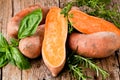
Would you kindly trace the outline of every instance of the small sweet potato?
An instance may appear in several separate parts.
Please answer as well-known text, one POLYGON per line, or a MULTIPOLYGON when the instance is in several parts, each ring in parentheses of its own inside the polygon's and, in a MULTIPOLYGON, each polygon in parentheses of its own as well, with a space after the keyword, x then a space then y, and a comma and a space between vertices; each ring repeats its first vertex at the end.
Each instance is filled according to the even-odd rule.
POLYGON ((12 18, 8 23, 7 28, 7 33, 10 37, 17 38, 17 35, 19 27, 20 21, 27 15, 33 11, 37 9, 41 8, 43 13, 43 19, 41 23, 39 24, 44 24, 45 22, 46 16, 49 10, 49 8, 47 7, 43 7, 39 5, 35 4, 37 5, 28 6, 30 7, 24 9, 19 12, 13 17, 12 18))
POLYGON ((120 36, 112 32, 96 32, 98 33, 88 34, 72 33, 69 38, 69 45, 72 50, 76 50, 78 54, 84 56, 84 57, 97 58, 102 58, 107 57, 111 55, 113 53, 118 49, 120 48, 120 36))
POLYGON ((19 49, 22 53, 24 55, 29 58, 35 58, 39 56, 41 52, 43 37, 44 39, 44 25, 40 25, 37 29, 36 33, 32 36, 21 39, 19 43, 19 49))

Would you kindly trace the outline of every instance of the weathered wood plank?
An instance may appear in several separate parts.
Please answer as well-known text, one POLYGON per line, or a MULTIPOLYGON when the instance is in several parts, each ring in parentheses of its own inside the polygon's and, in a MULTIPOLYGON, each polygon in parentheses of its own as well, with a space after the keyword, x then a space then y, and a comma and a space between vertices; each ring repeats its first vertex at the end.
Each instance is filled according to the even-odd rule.
MULTIPOLYGON (((3 6, 3 12, 1 13, 5 14, 3 16, 3 20, 4 22, 2 26, 2 32, 5 36, 6 34, 7 24, 10 19, 14 14, 15 13, 17 12, 13 10, 15 9, 16 10, 20 10, 17 8, 19 5, 19 0, 17 0, 18 2, 17 1, 17 6, 15 5, 13 0, 5 0, 7 1, 3 0, 1 0, 5 2, 3 4, 4 8, 3 6)), ((10 64, 9 64, 3 68, 2 75, 2 79, 5 80, 21 80, 21 70, 20 70, 16 67, 10 64)))
POLYGON ((49 6, 47 7, 55 6, 59 6, 59 0, 35 0, 35 4, 39 4, 43 6, 49 6))
MULTIPOLYGON (((3 16, 2 10, 3 12, 2 5, 3 1, 1 0, 0 1, 0 6, 1 4, 0 9, 0 13, 1 11, 0 16, 0 33, 2 29, 2 14, 3 16)), ((2 80, 2 68, 0 68, 0 80, 2 80)))

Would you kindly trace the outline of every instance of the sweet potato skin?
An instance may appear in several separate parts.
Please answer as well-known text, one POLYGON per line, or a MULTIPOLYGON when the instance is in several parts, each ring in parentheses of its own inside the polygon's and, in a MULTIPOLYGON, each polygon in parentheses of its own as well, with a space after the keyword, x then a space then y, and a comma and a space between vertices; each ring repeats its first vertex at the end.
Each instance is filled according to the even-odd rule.
POLYGON ((47 14, 49 10, 49 8, 48 7, 44 7, 37 4, 35 5, 29 6, 29 7, 24 9, 19 12, 13 17, 11 19, 8 23, 7 26, 7 33, 10 37, 17 38, 17 35, 19 27, 20 21, 28 14, 37 9, 41 8, 43 12, 43 19, 41 23, 39 24, 44 24, 45 23, 45 19, 47 14))
POLYGON ((85 57, 96 58, 102 58, 107 57, 111 55, 118 49, 120 48, 120 36, 112 32, 98 32, 96 33, 90 34, 86 35, 88 34, 73 33, 70 35, 69 40, 69 45, 72 50, 77 50, 77 54, 81 55, 85 57))
POLYGON ((41 53, 42 43, 44 36, 44 25, 40 25, 37 29, 36 33, 32 36, 21 39, 19 43, 19 49, 23 55, 25 55, 27 57, 32 59, 33 58, 37 58, 41 53))

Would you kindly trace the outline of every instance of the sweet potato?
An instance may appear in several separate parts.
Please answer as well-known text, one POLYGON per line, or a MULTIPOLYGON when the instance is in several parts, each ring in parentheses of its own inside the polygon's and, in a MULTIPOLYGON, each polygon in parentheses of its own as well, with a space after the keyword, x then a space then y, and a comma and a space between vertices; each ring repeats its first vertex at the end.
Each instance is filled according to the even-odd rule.
POLYGON ((71 9, 69 13, 70 14, 72 14, 72 18, 71 16, 69 16, 69 20, 72 24, 74 28, 83 33, 89 34, 92 33, 105 31, 114 32, 119 35, 120 35, 120 29, 119 29, 113 24, 101 18, 95 17, 96 16, 91 16, 79 10, 77 10, 79 9, 75 7, 71 9))
POLYGON ((120 36, 112 32, 98 32, 96 33, 88 34, 72 33, 69 38, 69 45, 72 50, 77 50, 77 52, 80 56, 81 55, 85 57, 96 58, 102 58, 107 57, 111 55, 113 53, 118 49, 120 48, 120 36))
POLYGON ((45 27, 45 31, 43 43, 42 48, 42 56, 44 61, 48 68, 51 72, 53 76, 57 76, 59 72, 63 69, 65 63, 66 53, 65 45, 67 36, 67 32, 68 28, 67 23, 67 18, 65 18, 63 14, 60 14, 61 10, 60 8, 56 7, 52 7, 48 13, 46 19, 45 27))
POLYGON ((41 8, 43 12, 43 19, 41 23, 39 24, 44 24, 45 23, 45 19, 47 14, 49 10, 49 8, 47 7, 43 7, 39 5, 36 4, 36 5, 29 6, 29 7, 22 10, 13 17, 12 18, 8 23, 7 29, 7 33, 10 37, 17 38, 17 35, 19 27, 20 21, 27 15, 33 11, 39 8, 41 8))
POLYGON ((35 58, 39 56, 41 52, 43 37, 44 39, 44 25, 40 25, 37 29, 36 33, 32 36, 21 39, 19 43, 19 49, 22 53, 24 55, 29 58, 35 58))

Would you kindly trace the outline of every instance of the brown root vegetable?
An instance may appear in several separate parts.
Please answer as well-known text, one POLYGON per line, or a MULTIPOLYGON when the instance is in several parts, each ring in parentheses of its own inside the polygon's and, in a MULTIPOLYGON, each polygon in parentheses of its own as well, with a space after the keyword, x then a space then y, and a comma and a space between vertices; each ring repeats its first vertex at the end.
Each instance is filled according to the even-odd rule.
POLYGON ((120 36, 112 32, 98 32, 96 33, 91 34, 85 35, 87 34, 74 33, 70 35, 69 40, 69 45, 72 50, 77 50, 77 53, 80 55, 85 56, 83 57, 98 58, 102 58, 107 57, 111 55, 113 53, 118 49, 120 48, 120 36))
POLYGON ((24 55, 29 58, 35 58, 39 56, 41 52, 43 37, 44 39, 44 25, 40 25, 37 29, 36 33, 32 36, 21 39, 19 43, 19 49, 23 55, 24 55))
POLYGON ((43 7, 39 5, 36 4, 36 5, 29 6, 29 7, 22 10, 15 15, 8 23, 7 29, 7 33, 10 37, 17 38, 17 35, 19 27, 20 21, 27 15, 33 11, 37 9, 41 8, 43 13, 43 19, 41 23, 39 24, 44 24, 45 23, 45 19, 47 14, 49 10, 49 8, 47 7, 43 7))

